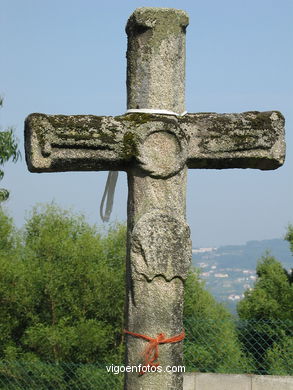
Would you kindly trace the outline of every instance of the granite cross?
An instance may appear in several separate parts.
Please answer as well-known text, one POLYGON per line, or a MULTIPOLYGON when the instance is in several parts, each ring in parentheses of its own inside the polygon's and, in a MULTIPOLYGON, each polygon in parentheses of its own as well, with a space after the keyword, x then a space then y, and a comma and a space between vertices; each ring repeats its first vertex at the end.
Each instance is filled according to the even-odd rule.
MULTIPOLYGON (((284 163, 284 117, 278 111, 260 112, 255 111, 236 114, 199 113, 183 115, 185 110, 184 96, 185 82, 185 39, 188 16, 184 11, 174 9, 145 7, 135 10, 129 19, 126 28, 128 36, 127 63, 127 114, 114 117, 87 115, 67 116, 59 115, 31 114, 26 120, 25 129, 27 165, 30 171, 37 172, 120 170, 127 172, 129 193, 128 198, 127 271, 127 304, 125 328, 129 331, 155 338, 162 332, 161 340, 179 335, 183 332, 182 316, 184 284, 191 261, 191 246, 190 233, 185 214, 186 176, 188 169, 257 168, 263 170, 276 169, 284 163)), ((125 389, 132 390, 142 389, 147 390, 182 389, 183 373, 161 372, 157 371, 140 375, 134 371, 126 374, 125 389)), ((161 367, 182 365, 182 341, 159 345, 161 367)), ((141 363, 141 353, 149 343, 140 337, 126 334, 126 364, 133 366, 141 363)))

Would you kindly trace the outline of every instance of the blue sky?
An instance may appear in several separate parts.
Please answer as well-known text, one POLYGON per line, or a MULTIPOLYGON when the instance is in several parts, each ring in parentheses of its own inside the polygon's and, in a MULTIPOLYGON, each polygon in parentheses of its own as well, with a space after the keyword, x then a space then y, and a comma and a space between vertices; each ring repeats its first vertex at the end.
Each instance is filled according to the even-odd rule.
MULTIPOLYGON (((289 0, 209 0, 129 1, 55 0, 2 0, 1 5, 0 27, 1 49, 0 95, 5 97, 0 119, 2 129, 13 125, 23 151, 23 122, 28 113, 119 115, 126 110, 125 76, 126 72, 126 35, 124 30, 127 19, 135 8, 143 6, 173 7, 186 10, 191 18, 187 32, 186 107, 189 112, 231 112, 279 110, 286 116, 286 128, 287 156, 285 166, 275 171, 266 172, 255 170, 189 170, 187 197, 187 218, 191 228, 194 247, 215 246, 244 243, 248 241, 284 237, 288 223, 293 223, 293 79, 292 75, 293 63, 293 2, 289 0)), ((24 158, 16 164, 5 164, 5 176, 0 185, 12 191, 6 208, 21 227, 35 203, 55 201, 62 206, 85 214, 89 222, 100 224, 99 207, 107 176, 106 172, 84 172, 37 174, 28 172, 24 158)), ((115 198, 112 220, 126 220, 127 186, 126 173, 120 173, 115 198)))

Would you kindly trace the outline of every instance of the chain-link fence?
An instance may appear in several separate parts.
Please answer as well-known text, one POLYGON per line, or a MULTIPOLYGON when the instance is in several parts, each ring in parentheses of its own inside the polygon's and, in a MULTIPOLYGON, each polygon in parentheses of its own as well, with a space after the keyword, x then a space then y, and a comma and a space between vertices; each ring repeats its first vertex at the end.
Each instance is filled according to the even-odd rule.
POLYGON ((106 369, 106 365, 100 365, 62 363, 58 364, 54 363, 32 362, 19 361, 15 362, 2 362, 0 364, 0 389, 3 390, 96 390, 100 389, 107 390, 115 390, 122 389, 123 375, 116 375, 112 373, 108 373, 106 369))
MULTIPOLYGON (((218 320, 198 320, 191 318, 185 320, 186 338, 184 342, 184 360, 186 371, 193 372, 248 373, 273 375, 293 375, 293 321, 232 321, 228 319, 218 320)), ((48 363, 32 361, 19 361, 14 362, 0 361, 0 390, 88 390, 106 389, 116 390, 123 388, 123 375, 107 371, 106 364, 96 364, 48 363)))
POLYGON ((293 375, 293 321, 267 320, 240 321, 222 320, 208 320, 185 319, 185 327, 187 336, 184 345, 184 354, 186 370, 193 372, 244 373, 250 373, 264 375, 293 375))

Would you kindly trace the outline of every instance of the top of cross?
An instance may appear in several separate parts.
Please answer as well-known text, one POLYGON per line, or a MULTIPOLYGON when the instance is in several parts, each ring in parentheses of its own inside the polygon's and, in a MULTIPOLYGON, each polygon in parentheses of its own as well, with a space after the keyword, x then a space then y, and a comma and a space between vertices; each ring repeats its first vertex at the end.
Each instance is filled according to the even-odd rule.
POLYGON ((128 92, 127 108, 133 110, 153 109, 154 110, 166 110, 180 114, 185 113, 185 32, 189 21, 188 16, 184 11, 175 9, 165 8, 146 8, 138 8, 130 17, 127 24, 126 29, 128 36, 127 65, 127 94, 128 92))

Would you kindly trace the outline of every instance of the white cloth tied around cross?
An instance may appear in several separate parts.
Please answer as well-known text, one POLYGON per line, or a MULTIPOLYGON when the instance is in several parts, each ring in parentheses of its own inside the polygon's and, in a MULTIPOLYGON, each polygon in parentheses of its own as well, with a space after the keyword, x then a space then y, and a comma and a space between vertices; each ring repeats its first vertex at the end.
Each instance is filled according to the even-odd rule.
MULTIPOLYGON (((109 171, 108 176, 100 206, 100 216, 103 222, 108 222, 110 218, 112 212, 115 189, 118 177, 118 171, 109 171), (104 205, 106 201, 106 206, 104 205)), ((166 115, 183 116, 188 112, 186 111, 180 114, 169 110, 155 109, 128 109, 125 114, 136 113, 159 114, 166 115)))

